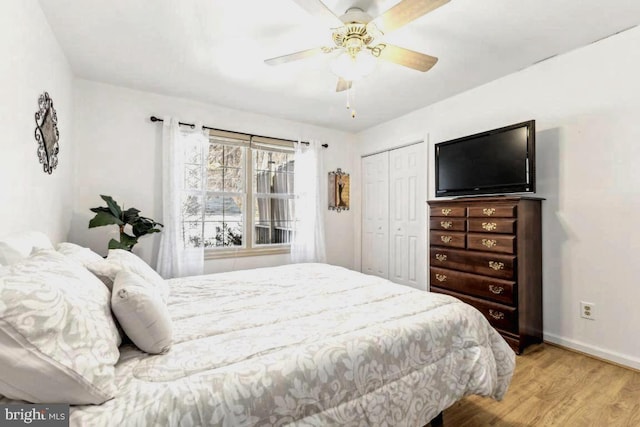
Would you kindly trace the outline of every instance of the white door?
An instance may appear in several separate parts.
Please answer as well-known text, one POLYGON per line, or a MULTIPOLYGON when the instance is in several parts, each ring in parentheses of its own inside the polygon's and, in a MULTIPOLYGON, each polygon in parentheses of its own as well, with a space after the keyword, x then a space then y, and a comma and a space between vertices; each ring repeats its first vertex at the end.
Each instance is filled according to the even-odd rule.
POLYGON ((378 154, 362 158, 363 195, 362 216, 362 236, 361 269, 363 273, 376 275, 385 278, 389 278, 388 270, 389 262, 389 168, 389 152, 378 154))
POLYGON ((425 143, 421 143, 389 151, 389 214, 390 218, 389 231, 390 248, 389 253, 389 280, 421 289, 426 289, 426 195, 426 162, 425 143))

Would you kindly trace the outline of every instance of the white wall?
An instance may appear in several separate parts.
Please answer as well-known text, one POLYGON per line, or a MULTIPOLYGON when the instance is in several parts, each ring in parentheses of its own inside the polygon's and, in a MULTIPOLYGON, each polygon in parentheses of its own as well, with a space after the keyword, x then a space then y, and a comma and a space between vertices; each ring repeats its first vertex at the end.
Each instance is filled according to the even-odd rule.
MULTIPOLYGON (((327 171, 339 167, 348 172, 351 168, 351 148, 353 135, 342 132, 196 102, 82 80, 75 82, 75 136, 78 141, 75 196, 70 239, 105 254, 109 238, 118 236, 116 227, 102 227, 89 230, 87 225, 92 215, 88 208, 103 205, 100 194, 111 195, 117 201, 142 210, 141 214, 162 222, 161 177, 161 125, 150 122, 148 117, 168 115, 177 117, 186 122, 199 121, 208 126, 236 131, 290 139, 318 139, 329 144, 324 160, 327 171)), ((353 212, 336 213, 327 211, 327 254, 329 263, 350 267, 353 265, 353 212)), ((214 272, 276 265, 288 262, 289 255, 266 256, 225 259, 205 262, 205 272, 214 272)), ((154 265, 156 261, 159 235, 143 237, 134 251, 154 265)))
POLYGON ((0 235, 23 230, 40 230, 46 233, 56 242, 66 239, 70 224, 72 197, 72 186, 74 145, 72 137, 72 87, 73 77, 69 66, 36 0, 10 0, 2 3, 2 12, 0 16, 0 213, 0 235), (37 156, 37 144, 34 137, 35 125, 34 115, 38 109, 38 98, 45 90, 49 92, 57 112, 60 141, 59 163, 52 175, 45 174, 37 156))
MULTIPOLYGON (((433 144, 454 138, 534 118, 537 126, 537 195, 547 199, 543 204, 543 273, 544 339, 548 340, 640 369, 640 342, 638 338, 640 287, 640 229, 636 218, 640 208, 640 47, 640 28, 636 28, 542 63, 358 134, 355 155, 429 136, 429 171, 433 170, 433 144), (595 321, 579 318, 579 301, 595 303, 595 321)), ((429 172, 429 198, 434 197, 433 173, 429 172)), ((359 259, 359 236, 355 233, 355 257, 359 259)))

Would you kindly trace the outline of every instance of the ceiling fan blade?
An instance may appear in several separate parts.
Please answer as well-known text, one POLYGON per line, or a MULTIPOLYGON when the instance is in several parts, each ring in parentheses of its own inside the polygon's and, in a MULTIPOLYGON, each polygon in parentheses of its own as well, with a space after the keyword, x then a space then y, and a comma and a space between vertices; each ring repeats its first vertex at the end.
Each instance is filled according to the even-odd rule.
POLYGON ((314 48, 310 49, 272 58, 265 60, 264 62, 269 65, 278 65, 290 62, 309 58, 318 54, 323 53, 323 48, 314 48))
POLYGON ((451 0, 403 0, 372 21, 378 29, 385 33, 395 30, 449 2, 451 0))
POLYGON ((295 4, 296 3, 305 10, 312 15, 324 21, 328 27, 335 28, 344 26, 344 24, 324 3, 320 0, 294 0, 295 4))
POLYGON ((342 78, 339 78, 337 83, 336 92, 341 92, 350 89, 352 86, 352 82, 346 80, 342 78))
POLYGON ((393 45, 386 44, 386 46, 380 52, 379 58, 383 60, 405 66, 423 72, 427 71, 433 67, 437 62, 438 58, 414 51, 393 45))

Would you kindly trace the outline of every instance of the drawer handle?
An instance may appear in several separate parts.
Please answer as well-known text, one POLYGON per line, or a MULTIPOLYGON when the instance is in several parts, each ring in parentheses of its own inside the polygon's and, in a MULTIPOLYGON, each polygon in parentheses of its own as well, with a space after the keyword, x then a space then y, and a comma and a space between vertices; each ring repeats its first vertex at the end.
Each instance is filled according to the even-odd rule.
POLYGON ((494 213, 495 215, 496 209, 494 208, 483 208, 482 213, 487 216, 492 216, 494 213))
POLYGON ((489 290, 494 294, 499 295, 503 293, 504 293, 504 288, 501 286, 489 285, 489 290))
POLYGON ((497 241, 493 239, 482 239, 482 245, 486 246, 487 248, 491 248, 497 245, 497 241))
POLYGON ((442 228, 447 229, 451 228, 452 226, 452 221, 441 221, 440 224, 442 228))
POLYGON ((447 244, 451 242, 452 240, 452 236, 447 235, 443 235, 442 237, 441 235, 441 240, 443 243, 447 243, 447 244))
POLYGON ((496 229, 497 228, 497 224, 495 222, 491 222, 489 223, 483 222, 482 224, 482 228, 487 231, 492 231, 496 229))
POLYGON ((448 216, 451 212, 453 210, 444 208, 442 209, 441 210, 441 211, 444 216, 448 216))
POLYGON ((490 309, 489 311, 489 315, 493 318, 497 320, 501 320, 505 318, 505 314, 503 312, 497 311, 490 309))
POLYGON ((503 270, 504 268, 504 263, 500 262, 493 261, 489 261, 489 267, 497 271, 499 270, 503 270))
POLYGON ((441 254, 437 253, 436 255, 435 253, 435 257, 438 261, 443 262, 447 260, 447 255, 443 254, 441 254))
POLYGON ((442 274, 436 274, 435 276, 438 281, 441 282, 445 282, 447 280, 447 276, 442 274))

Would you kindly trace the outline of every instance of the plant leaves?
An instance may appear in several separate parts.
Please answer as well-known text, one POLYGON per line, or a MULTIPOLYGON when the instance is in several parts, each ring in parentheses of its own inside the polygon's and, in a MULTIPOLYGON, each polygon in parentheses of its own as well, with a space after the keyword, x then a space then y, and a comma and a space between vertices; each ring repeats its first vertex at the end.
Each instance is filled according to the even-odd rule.
POLYGON ((130 208, 123 212, 122 218, 124 222, 124 223, 133 225, 139 217, 138 215, 139 213, 141 211, 135 208, 130 208))
POLYGON ((89 228, 92 228, 107 225, 117 225, 121 228, 120 241, 113 239, 109 240, 109 249, 122 249, 130 251, 137 242, 139 237, 148 234, 162 231, 156 227, 163 227, 163 225, 149 218, 139 216, 140 210, 134 208, 130 208, 123 210, 111 196, 103 195, 99 195, 106 203, 108 207, 102 207, 90 208, 91 211, 96 213, 95 217, 89 222, 89 228), (133 230, 133 236, 122 231, 127 224, 131 225, 133 230))
POLYGON ((157 226, 164 227, 164 225, 153 220, 149 218, 140 216, 140 219, 146 222, 147 221, 151 223, 153 223, 154 226, 157 226))
POLYGON ((102 226, 115 224, 116 225, 121 225, 123 224, 121 220, 110 213, 101 211, 96 214, 94 218, 90 220, 89 224, 89 228, 92 228, 102 226))
POLYGON ((126 245, 130 248, 131 248, 138 242, 138 238, 130 235, 126 233, 120 233, 120 242, 125 245, 126 245))
POLYGON ((129 251, 131 250, 131 246, 128 246, 114 239, 110 239, 108 246, 108 249, 121 249, 129 251))
POLYGON ((145 217, 138 217, 138 219, 132 224, 133 234, 138 237, 151 233, 158 232, 161 230, 155 228, 157 225, 161 226, 163 225, 155 222, 155 221, 145 217))
POLYGON ((110 213, 111 212, 109 208, 107 207, 98 207, 94 208, 90 208, 91 211, 96 213, 101 212, 106 212, 110 213))
POLYGON ((105 201, 112 214, 118 218, 122 218, 122 210, 119 205, 115 202, 111 196, 101 195, 100 197, 105 201))

